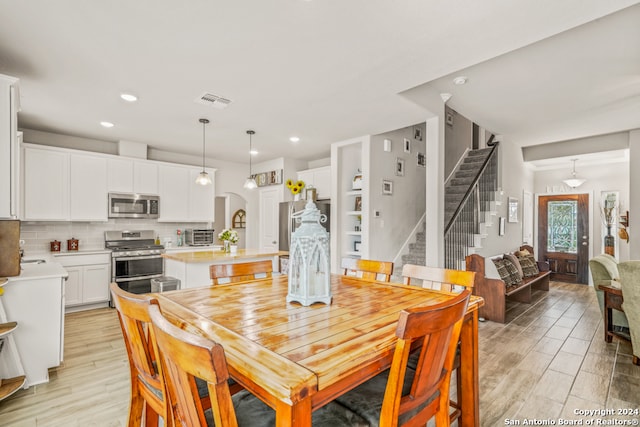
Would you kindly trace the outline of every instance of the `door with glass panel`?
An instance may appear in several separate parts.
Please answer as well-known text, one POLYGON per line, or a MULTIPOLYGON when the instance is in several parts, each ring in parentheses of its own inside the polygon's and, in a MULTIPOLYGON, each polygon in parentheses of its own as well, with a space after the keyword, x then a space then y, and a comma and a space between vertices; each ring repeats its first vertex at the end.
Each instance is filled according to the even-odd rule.
POLYGON ((548 261, 552 272, 551 280, 573 283, 588 284, 588 255, 589 241, 588 194, 574 194, 568 195, 540 196, 538 202, 538 253, 539 259, 548 261))

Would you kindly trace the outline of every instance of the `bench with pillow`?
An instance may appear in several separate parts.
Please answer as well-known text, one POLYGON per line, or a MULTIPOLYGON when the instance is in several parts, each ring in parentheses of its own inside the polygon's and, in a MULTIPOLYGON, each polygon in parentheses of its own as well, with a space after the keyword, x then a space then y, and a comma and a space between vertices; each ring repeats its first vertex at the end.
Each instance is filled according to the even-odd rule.
POLYGON ((476 284, 474 288, 474 293, 484 298, 485 305, 480 308, 479 316, 487 320, 505 323, 507 299, 520 302, 528 303, 532 302, 532 288, 549 291, 549 280, 551 272, 548 263, 536 261, 533 255, 533 247, 524 245, 519 250, 513 253, 487 257, 473 254, 466 257, 466 270, 476 272, 476 284))

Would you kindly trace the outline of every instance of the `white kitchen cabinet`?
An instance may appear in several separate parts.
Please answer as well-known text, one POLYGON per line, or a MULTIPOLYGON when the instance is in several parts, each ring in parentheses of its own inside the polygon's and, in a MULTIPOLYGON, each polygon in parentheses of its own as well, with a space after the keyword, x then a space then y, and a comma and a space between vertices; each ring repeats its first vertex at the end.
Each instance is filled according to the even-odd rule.
POLYGON ((19 213, 18 195, 19 191, 18 181, 19 175, 19 146, 17 124, 17 113, 19 109, 18 79, 0 74, 0 218, 17 218, 19 213))
POLYGON ((152 161, 129 159, 131 158, 108 158, 108 183, 107 187, 109 192, 130 193, 134 193, 155 195, 159 194, 158 173, 158 165, 152 161))
POLYGON ((214 170, 206 169, 212 179, 212 185, 202 186, 195 183, 195 179, 202 170, 191 166, 171 165, 160 164, 159 169, 160 221, 169 222, 211 222, 214 218, 214 209, 215 191, 214 170))
POLYGON ((40 220, 57 221, 69 219, 69 195, 69 154, 65 152, 24 146, 23 153, 23 200, 24 204, 23 213, 23 220, 40 220))
POLYGON ((70 154, 70 219, 77 221, 108 221, 107 175, 107 159, 103 157, 79 154, 70 154))
POLYGON ((67 312, 76 311, 95 308, 101 306, 103 307, 108 305, 109 298, 110 264, 111 257, 108 252, 100 253, 84 253, 80 252, 76 254, 70 253, 55 254, 54 257, 58 263, 62 265, 68 273, 68 277, 65 286, 65 306, 67 312))
POLYGON ((329 166, 322 167, 315 168, 297 172, 298 180, 301 180, 305 182, 305 190, 312 186, 316 189, 316 199, 331 199, 331 167, 329 166))

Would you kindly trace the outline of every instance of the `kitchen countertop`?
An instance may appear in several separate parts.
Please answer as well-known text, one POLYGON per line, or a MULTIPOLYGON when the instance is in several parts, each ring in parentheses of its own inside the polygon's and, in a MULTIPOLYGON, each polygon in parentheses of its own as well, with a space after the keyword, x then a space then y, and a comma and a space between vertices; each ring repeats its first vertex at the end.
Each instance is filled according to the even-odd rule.
POLYGON ((238 249, 237 253, 226 253, 220 250, 198 250, 194 249, 193 251, 172 253, 166 253, 161 256, 167 259, 187 263, 207 263, 217 261, 250 259, 258 257, 267 257, 284 255, 288 255, 288 251, 262 251, 255 249, 238 249))
POLYGON ((67 277, 68 275, 67 271, 59 264, 54 262, 48 262, 39 264, 33 263, 21 264, 21 272, 19 276, 9 277, 8 280, 9 282, 56 277, 67 277))
POLYGON ((222 245, 203 245, 201 246, 178 246, 180 247, 173 246, 169 247, 165 247, 165 253, 185 252, 208 251, 222 250, 222 245))

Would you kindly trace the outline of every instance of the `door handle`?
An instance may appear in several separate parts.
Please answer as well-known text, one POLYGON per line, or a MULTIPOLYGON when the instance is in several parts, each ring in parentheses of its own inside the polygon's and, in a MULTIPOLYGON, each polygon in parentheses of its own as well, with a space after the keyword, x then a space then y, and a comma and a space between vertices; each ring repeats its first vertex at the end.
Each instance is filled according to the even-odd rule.
POLYGON ((272 244, 277 244, 277 242, 276 241, 272 241, 272 244))
POLYGON ((584 246, 587 246, 588 244, 588 242, 582 242, 583 247, 584 246))

